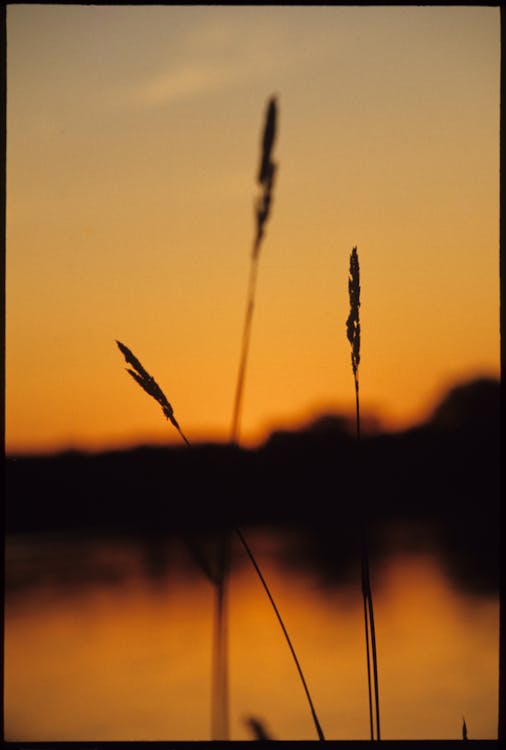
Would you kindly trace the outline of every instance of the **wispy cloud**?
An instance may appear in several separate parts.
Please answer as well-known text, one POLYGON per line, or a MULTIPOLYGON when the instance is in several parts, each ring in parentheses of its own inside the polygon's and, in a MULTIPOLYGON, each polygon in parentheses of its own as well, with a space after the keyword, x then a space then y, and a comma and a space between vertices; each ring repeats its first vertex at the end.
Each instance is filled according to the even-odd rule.
MULTIPOLYGON (((150 74, 146 71, 134 81, 130 81, 121 94, 116 90, 113 100, 132 106, 155 107, 255 84, 265 79, 269 89, 278 89, 281 81, 295 77, 309 68, 328 67, 328 54, 336 54, 336 34, 329 31, 328 26, 315 22, 316 14, 297 11, 297 19, 285 12, 237 7, 232 11, 189 13, 178 31, 178 36, 168 50, 161 54, 150 74)), ((336 24, 336 18, 330 14, 329 25, 336 24)), ((346 32, 338 28, 338 40, 346 32)))
POLYGON ((130 83, 121 98, 131 104, 154 107, 181 101, 203 95, 227 91, 267 79, 271 88, 276 86, 279 79, 289 71, 306 62, 305 48, 292 45, 280 20, 269 25, 261 24, 261 34, 258 27, 262 17, 252 13, 240 13, 236 12, 205 19, 205 23, 195 23, 181 30, 176 46, 173 50, 174 57, 160 64, 151 74, 130 83))
POLYGON ((234 85, 239 80, 240 74, 233 66, 210 62, 208 63, 197 63, 189 62, 157 75, 136 88, 134 99, 145 104, 157 105, 181 100, 205 93, 215 93, 234 85))

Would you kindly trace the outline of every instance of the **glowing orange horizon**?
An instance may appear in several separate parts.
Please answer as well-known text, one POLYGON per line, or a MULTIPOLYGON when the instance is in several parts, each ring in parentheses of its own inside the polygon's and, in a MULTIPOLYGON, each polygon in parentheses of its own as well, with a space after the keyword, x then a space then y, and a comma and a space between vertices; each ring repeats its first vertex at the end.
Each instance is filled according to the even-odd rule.
MULTIPOLYGON (((153 428, 142 432, 129 431, 119 439, 113 436, 85 437, 81 436, 77 439, 48 441, 44 443, 11 441, 7 448, 6 455, 55 454, 72 450, 95 453, 105 451, 127 450, 141 446, 166 447, 184 447, 184 442, 172 425, 164 419, 161 413, 157 416, 156 407, 146 399, 146 409, 151 412, 153 428)), ((459 386, 480 378, 499 379, 493 373, 477 372, 466 378, 463 378, 437 389, 435 395, 427 401, 423 408, 418 409, 408 418, 402 415, 386 415, 365 400, 361 410, 362 433, 366 434, 402 432, 421 425, 430 419, 435 409, 454 386, 459 386)), ((247 437, 240 436, 239 445, 247 449, 254 449, 262 445, 277 431, 294 432, 307 429, 322 417, 336 417, 344 419, 351 433, 354 433, 356 416, 354 406, 349 403, 345 409, 337 404, 327 403, 313 406, 293 417, 275 420, 268 420, 255 431, 250 431, 247 437)), ((213 430, 199 429, 189 432, 182 418, 178 417, 192 446, 204 444, 230 444, 230 429, 213 430)))

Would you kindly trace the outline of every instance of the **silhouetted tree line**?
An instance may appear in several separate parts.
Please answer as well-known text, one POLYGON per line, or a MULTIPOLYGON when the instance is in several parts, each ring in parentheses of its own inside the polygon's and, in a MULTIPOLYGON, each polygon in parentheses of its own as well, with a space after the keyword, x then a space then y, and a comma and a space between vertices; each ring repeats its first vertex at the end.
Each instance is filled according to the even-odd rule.
POLYGON ((72 452, 53 456, 6 457, 6 533, 76 531, 84 535, 101 533, 136 534, 152 539, 160 536, 201 533, 237 524, 284 527, 304 531, 290 564, 306 564, 310 558, 326 577, 354 577, 357 548, 357 486, 367 499, 372 555, 381 555, 394 544, 398 548, 429 544, 442 551, 451 570, 465 586, 494 589, 498 586, 500 444, 499 439, 499 381, 482 379, 453 388, 425 424, 400 433, 364 434, 358 451, 353 429, 343 417, 328 416, 297 432, 274 432, 264 445, 254 450, 215 444, 164 448, 150 447, 91 455, 72 452))

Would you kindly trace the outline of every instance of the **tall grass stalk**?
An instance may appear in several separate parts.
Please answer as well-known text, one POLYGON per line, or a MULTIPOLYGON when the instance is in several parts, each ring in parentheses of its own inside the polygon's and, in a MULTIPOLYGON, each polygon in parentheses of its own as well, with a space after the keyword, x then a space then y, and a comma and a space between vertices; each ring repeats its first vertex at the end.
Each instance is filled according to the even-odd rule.
MULTIPOLYGON (((272 153, 277 131, 277 99, 273 96, 268 100, 261 146, 261 155, 257 178, 260 191, 255 204, 255 232, 251 255, 247 294, 247 302, 242 334, 239 365, 233 409, 230 443, 237 446, 239 440, 240 422, 247 364, 256 294, 260 251, 267 221, 270 214, 275 177, 278 165, 272 160, 272 153)), ((310 693, 294 648, 278 608, 257 562, 240 528, 236 526, 235 531, 254 567, 275 613, 293 658, 306 695, 319 740, 325 739, 310 693)))
MULTIPOLYGON (((265 229, 265 224, 269 215, 276 167, 271 158, 271 154, 276 134, 276 123, 277 107, 276 100, 273 96, 268 104, 262 144, 262 152, 257 181, 261 188, 261 193, 257 199, 255 208, 256 220, 256 231, 251 258, 247 295, 247 303, 242 336, 239 367, 234 402, 230 442, 235 445, 238 441, 240 417, 250 340, 255 300, 260 248, 265 229)), ((224 537, 222 541, 223 546, 222 555, 224 561, 223 574, 217 588, 217 617, 219 622, 226 621, 227 587, 229 562, 226 558, 226 552, 230 550, 230 541, 224 537)), ((216 711, 220 705, 222 713, 229 712, 225 708, 228 704, 228 681, 226 677, 217 675, 214 681, 220 692, 216 700, 216 711)), ((217 717, 215 724, 223 726, 220 736, 214 739, 228 739, 228 724, 217 717)), ((227 654, 226 629, 221 631, 224 642, 219 644, 217 651, 223 654, 227 654)), ((225 655, 222 664, 225 669, 227 662, 225 655)))
MULTIPOLYGON (((275 97, 271 97, 268 102, 261 147, 261 156, 257 179, 260 191, 255 204, 255 233, 251 256, 247 295, 247 302, 241 342, 239 367, 233 409, 230 441, 232 445, 238 445, 241 412, 255 301, 260 250, 271 208, 273 189, 277 166, 272 159, 272 151, 277 131, 277 102, 275 97)), ((230 538, 226 529, 220 542, 219 559, 219 573, 214 581, 216 588, 213 664, 212 735, 213 740, 229 740, 228 704, 227 586, 230 551, 230 538)), ((236 525, 234 529, 257 573, 279 622, 292 655, 308 701, 319 740, 325 739, 296 653, 276 604, 258 564, 240 528, 236 525)), ((117 342, 128 363, 134 365, 135 371, 127 370, 137 383, 162 406, 163 412, 179 432, 186 444, 191 446, 174 417, 173 409, 159 387, 126 346, 117 342)))
MULTIPOLYGON (((225 581, 228 573, 230 537, 226 530, 220 544, 218 574, 213 577, 204 561, 202 566, 207 575, 216 584, 216 594, 213 663, 212 733, 213 739, 228 739, 228 667, 227 644, 226 591, 225 581)), ((165 395, 154 379, 144 368, 128 347, 116 340, 119 348, 128 364, 133 366, 135 370, 127 369, 127 371, 144 390, 161 405, 164 415, 178 431, 187 446, 191 447, 191 444, 182 431, 174 415, 173 409, 165 395)), ((311 713, 319 739, 325 739, 296 653, 276 604, 252 551, 239 527, 235 525, 234 529, 257 573, 276 615, 295 662, 310 707, 311 713)))
POLYGON ((271 97, 268 103, 262 142, 260 165, 257 177, 257 181, 261 191, 257 199, 255 206, 256 230, 252 249, 247 294, 247 302, 242 336, 239 367, 234 402, 231 432, 231 443, 237 443, 239 438, 239 429, 245 378, 255 301, 258 272, 258 267, 261 245, 265 232, 265 226, 270 214, 272 195, 277 166, 272 159, 272 151, 275 140, 277 127, 277 102, 275 97, 271 97))
MULTIPOLYGON (((361 584, 363 600, 366 649, 370 730, 371 741, 374 737, 373 700, 371 678, 371 656, 374 687, 374 704, 376 720, 376 739, 381 739, 376 637, 374 615, 372 591, 371 587, 367 530, 367 515, 364 498, 361 498, 361 584)), ((360 426, 360 407, 358 370, 360 362, 360 269, 357 249, 355 246, 351 251, 348 283, 350 306, 350 312, 346 323, 347 331, 347 337, 351 345, 351 358, 355 389, 356 423, 356 430, 358 454, 360 454, 361 431, 360 426)), ((357 471, 357 483, 360 475, 357 471)))
MULTIPOLYGON (((215 592, 215 605, 213 623, 212 692, 211 703, 211 736, 213 740, 227 740, 229 733, 228 668, 226 597, 226 580, 228 573, 230 537, 226 530, 218 544, 218 559, 217 572, 214 573, 194 544, 190 546, 191 551, 204 573, 214 586, 215 592)), ((187 446, 192 447, 176 419, 171 405, 160 387, 128 347, 118 340, 116 342, 127 363, 134 369, 127 368, 128 374, 161 406, 164 415, 178 431, 187 446)))
POLYGON ((238 526, 235 530, 241 541, 259 577, 274 610, 292 655, 310 707, 312 717, 318 734, 319 740, 324 740, 325 738, 318 719, 310 693, 299 661, 280 613, 262 573, 251 550, 238 526))

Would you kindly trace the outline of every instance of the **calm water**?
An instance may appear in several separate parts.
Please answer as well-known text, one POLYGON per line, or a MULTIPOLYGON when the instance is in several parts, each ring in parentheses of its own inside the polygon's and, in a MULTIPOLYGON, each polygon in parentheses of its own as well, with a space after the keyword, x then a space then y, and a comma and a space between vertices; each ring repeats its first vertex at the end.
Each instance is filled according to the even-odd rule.
MULTIPOLYGON (((214 589, 182 545, 150 548, 135 541, 18 537, 6 541, 5 672, 5 731, 7 740, 210 740, 211 677, 214 589)), ((497 726, 499 604, 493 595, 472 595, 456 589, 432 552, 394 554, 372 570, 378 648, 383 738, 459 738, 464 715, 470 738, 495 738, 497 726)), ((283 616, 301 662, 325 734, 328 739, 367 739, 369 729, 361 595, 359 580, 332 585, 308 570, 283 564, 278 551, 289 542, 273 533, 252 533, 248 535, 283 616)), ((247 722, 249 717, 259 718, 274 739, 312 739, 317 738, 301 684, 278 624, 252 567, 234 542, 235 560, 229 586, 230 719, 231 739, 254 739, 247 722)))

